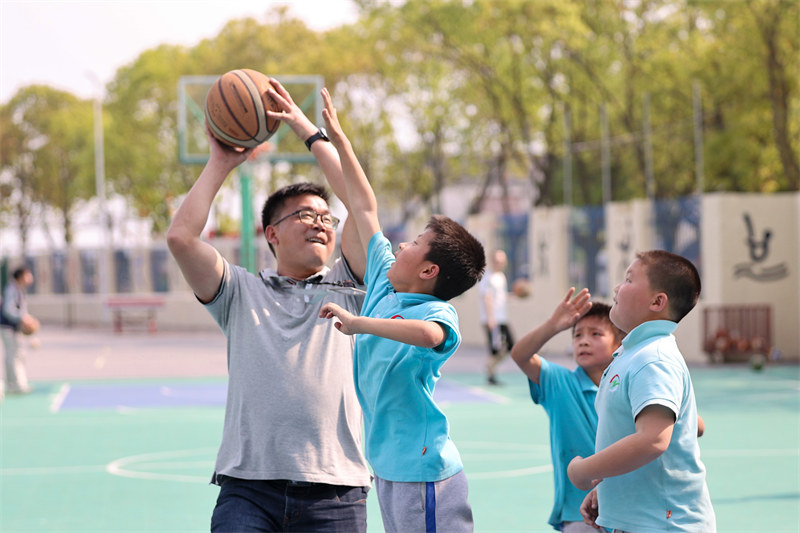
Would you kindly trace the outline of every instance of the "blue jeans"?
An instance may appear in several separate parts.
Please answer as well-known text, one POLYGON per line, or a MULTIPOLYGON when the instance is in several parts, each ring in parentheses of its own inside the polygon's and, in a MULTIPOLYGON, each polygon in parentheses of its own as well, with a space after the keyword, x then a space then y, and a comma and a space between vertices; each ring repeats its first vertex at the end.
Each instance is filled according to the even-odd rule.
POLYGON ((211 532, 238 532, 251 531, 274 532, 323 532, 366 533, 366 499, 368 487, 337 486, 318 483, 294 482, 283 480, 245 480, 218 475, 218 482, 222 485, 211 520, 211 532))

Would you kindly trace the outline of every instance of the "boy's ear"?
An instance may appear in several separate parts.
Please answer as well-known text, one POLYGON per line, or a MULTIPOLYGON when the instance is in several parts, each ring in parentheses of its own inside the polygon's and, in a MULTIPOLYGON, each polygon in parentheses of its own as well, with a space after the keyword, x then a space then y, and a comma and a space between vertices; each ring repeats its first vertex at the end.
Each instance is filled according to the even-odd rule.
POLYGON ((667 310, 668 302, 668 296, 663 292, 657 292, 652 298, 650 306, 650 310, 654 312, 659 313, 667 310))
POLYGON ((426 280, 434 279, 438 276, 439 272, 439 266, 433 263, 430 263, 420 271, 420 278, 426 280))

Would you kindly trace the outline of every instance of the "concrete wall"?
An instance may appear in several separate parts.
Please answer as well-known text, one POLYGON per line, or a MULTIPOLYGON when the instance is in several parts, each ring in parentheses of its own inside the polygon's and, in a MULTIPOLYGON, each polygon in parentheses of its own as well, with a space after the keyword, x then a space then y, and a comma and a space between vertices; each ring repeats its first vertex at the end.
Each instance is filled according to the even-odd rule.
POLYGON ((702 302, 703 306, 753 304, 770 304, 772 311, 772 336, 774 346, 781 350, 783 358, 800 359, 800 277, 798 273, 800 260, 800 194, 790 193, 770 195, 719 193, 704 196, 702 206, 702 260, 704 289, 702 302))
MULTIPOLYGON (((772 310, 772 340, 784 360, 800 361, 800 204, 800 193, 762 194, 718 193, 702 197, 701 236, 701 267, 703 290, 700 301, 694 310, 682 320, 676 332, 676 338, 687 360, 698 363, 709 360, 704 350, 703 310, 721 305, 768 304, 772 310), (746 223, 745 214, 750 218, 750 226, 746 223)), ((526 299, 510 298, 510 323, 517 338, 547 318, 559 299, 563 298, 568 288, 569 211, 563 207, 534 209, 529 233, 533 295, 526 299)), ((652 205, 647 199, 607 205, 606 220, 609 294, 613 294, 613 288, 622 278, 636 252, 654 248, 655 239, 652 229, 652 205)), ((485 343, 477 315, 477 293, 472 290, 453 302, 459 312, 465 343, 485 343)), ((551 341, 548 348, 557 351, 570 351, 569 334, 563 333, 551 341)))
MULTIPOLYGON (((800 192, 766 195, 730 193, 706 194, 702 199, 701 236, 701 269, 704 287, 700 303, 680 324, 676 336, 683 353, 690 362, 703 362, 709 358, 703 351, 702 314, 708 306, 767 303, 772 307, 772 337, 784 360, 800 360, 800 192)), ((569 211, 564 207, 534 209, 530 218, 529 241, 532 294, 526 298, 511 297, 509 303, 510 324, 517 338, 547 318, 568 289, 569 211)), ((609 204, 606 210, 606 224, 609 292, 620 280, 636 251, 653 248, 652 209, 648 200, 609 204)), ((30 297, 30 309, 44 324, 53 323, 110 327, 111 317, 99 294, 79 294, 37 294, 30 297)), ((168 277, 170 292, 157 294, 165 301, 158 314, 159 325, 164 328, 197 329, 216 328, 215 324, 190 292, 176 265, 170 258, 168 277)), ((464 344, 483 345, 486 339, 478 319, 477 289, 472 289, 452 302, 459 312, 464 344)), ((495 247, 496 217, 483 214, 469 219, 467 227, 482 240, 488 252, 495 247)), ((546 351, 568 353, 570 348, 569 334, 564 332, 552 340, 546 351)), ((224 239, 213 242, 227 258, 236 261, 236 239, 224 239)), ((265 243, 258 239, 259 269, 273 264, 265 243)), ((42 262, 42 272, 36 272, 42 290, 46 288, 47 262, 42 262)), ((409 227, 408 235, 416 235, 425 224, 421 218, 409 227)), ((146 254, 134 253, 135 263, 147 262, 146 254)), ((145 286, 147 279, 135 278, 135 287, 145 286)), ((77 280, 69 279, 70 286, 79 287, 77 280)), ((70 254, 69 262, 77 260, 70 254)))

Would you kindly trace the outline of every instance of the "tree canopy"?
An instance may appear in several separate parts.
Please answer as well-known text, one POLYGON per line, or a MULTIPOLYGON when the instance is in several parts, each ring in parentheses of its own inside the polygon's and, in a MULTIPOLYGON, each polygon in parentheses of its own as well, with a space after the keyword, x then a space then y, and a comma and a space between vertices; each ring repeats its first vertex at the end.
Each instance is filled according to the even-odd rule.
MULTIPOLYGON (((776 192, 800 190, 800 100, 798 96, 797 58, 800 51, 800 4, 787 0, 700 1, 696 0, 479 0, 470 1, 420 0, 395 1, 359 0, 360 17, 356 23, 324 32, 313 31, 283 8, 272 9, 262 20, 247 18, 229 21, 218 35, 190 47, 163 45, 143 52, 131 63, 120 68, 108 86, 103 104, 107 185, 162 231, 169 223, 171 199, 187 191, 200 169, 179 162, 177 146, 177 86, 180 76, 218 74, 244 66, 270 74, 321 74, 330 88, 344 125, 381 200, 408 219, 421 210, 440 210, 440 192, 449 185, 468 183, 476 187, 472 210, 481 211, 485 192, 493 184, 507 192, 511 183, 526 183, 537 206, 569 202, 582 206, 646 196, 672 198, 700 191, 776 192), (703 179, 698 181, 696 159, 698 131, 702 134, 703 179), (603 175, 610 177, 610 190, 603 191, 603 175), (702 122, 696 122, 697 104, 702 105, 702 122), (565 158, 569 157, 571 174, 565 174, 565 158), (565 199, 566 177, 572 194, 565 199)), ((71 209, 93 194, 91 103, 45 86, 25 87, 0 108, 2 160, 0 167, 0 212, 12 212, 24 235, 36 210, 52 208, 63 214, 67 236, 71 209)), ((309 166, 298 165, 277 180, 317 171, 309 166)))

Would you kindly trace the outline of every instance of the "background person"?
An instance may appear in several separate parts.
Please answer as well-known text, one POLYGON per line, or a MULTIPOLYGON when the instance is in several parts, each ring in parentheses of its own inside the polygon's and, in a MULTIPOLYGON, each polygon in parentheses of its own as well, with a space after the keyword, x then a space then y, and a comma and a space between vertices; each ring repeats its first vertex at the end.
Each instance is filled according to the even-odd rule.
MULTIPOLYGON (((12 278, 4 288, 0 305, 0 335, 2 339, 4 350, 4 390, 9 393, 16 394, 28 394, 32 389, 28 382, 25 355, 20 336, 23 332, 29 334, 38 328, 38 321, 28 313, 26 291, 34 283, 34 277, 32 272, 26 265, 13 270, 12 278)), ((0 389, 0 398, 4 392, 0 389)))
POLYGON ((514 339, 508 323, 507 299, 508 295, 508 284, 505 272, 508 261, 506 253, 502 250, 495 250, 492 255, 487 273, 478 284, 479 296, 479 318, 486 332, 489 354, 487 364, 487 382, 492 385, 499 384, 496 375, 496 369, 500 363, 511 350, 514 344, 514 339))

